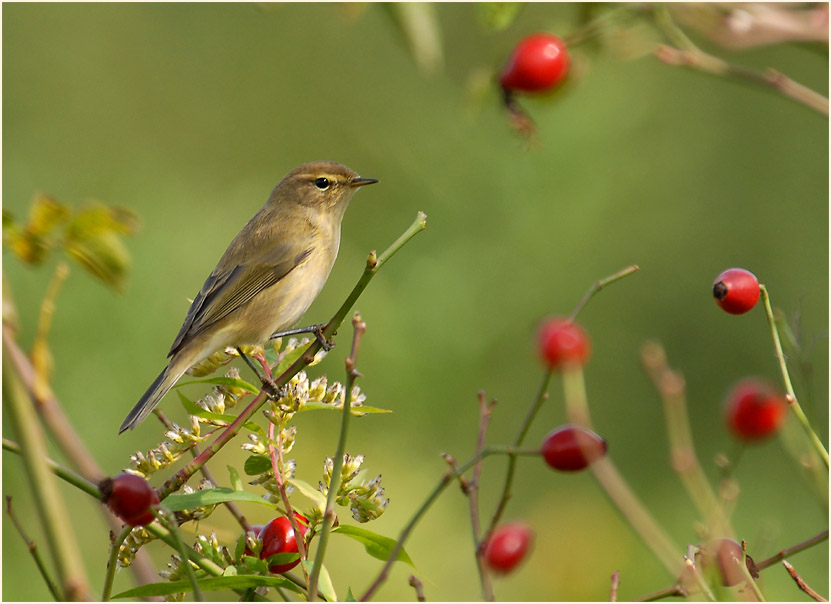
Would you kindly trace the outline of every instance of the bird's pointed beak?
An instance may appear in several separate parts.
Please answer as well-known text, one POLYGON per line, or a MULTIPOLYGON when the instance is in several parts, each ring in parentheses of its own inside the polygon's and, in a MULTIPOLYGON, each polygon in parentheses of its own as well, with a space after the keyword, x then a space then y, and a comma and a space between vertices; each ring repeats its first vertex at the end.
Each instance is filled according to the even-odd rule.
POLYGON ((356 177, 349 182, 350 186, 354 187, 358 187, 373 184, 379 182, 377 179, 356 177))

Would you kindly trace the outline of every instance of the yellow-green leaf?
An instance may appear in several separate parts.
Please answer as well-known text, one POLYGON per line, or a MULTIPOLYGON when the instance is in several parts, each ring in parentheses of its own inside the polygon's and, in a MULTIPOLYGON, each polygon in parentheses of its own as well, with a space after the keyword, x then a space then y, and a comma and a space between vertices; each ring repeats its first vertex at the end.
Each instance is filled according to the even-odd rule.
POLYGON ((28 230, 34 235, 40 237, 48 235, 58 223, 65 221, 69 215, 69 210, 68 206, 45 194, 38 194, 33 201, 30 210, 30 216, 28 230))
MULTIPOLYGON (((380 560, 386 561, 389 557, 396 545, 396 541, 390 538, 375 533, 366 529, 348 525, 342 525, 332 530, 333 534, 340 534, 356 540, 363 544, 368 554, 380 560)), ((415 568, 414 565, 406 551, 402 548, 397 555, 396 560, 403 562, 415 568)))
MULTIPOLYGON (((199 587, 205 591, 212 591, 224 589, 245 589, 263 586, 272 587, 279 587, 291 590, 298 593, 302 593, 301 589, 285 577, 279 576, 238 575, 234 576, 228 576, 204 578, 199 579, 199 587)), ((134 598, 141 598, 191 592, 194 588, 189 580, 182 581, 151 583, 134 588, 112 596, 113 599, 134 598)))
POLYGON ((477 4, 477 14, 481 23, 487 28, 492 30, 499 31, 503 30, 512 24, 525 5, 523 2, 481 2, 477 4))

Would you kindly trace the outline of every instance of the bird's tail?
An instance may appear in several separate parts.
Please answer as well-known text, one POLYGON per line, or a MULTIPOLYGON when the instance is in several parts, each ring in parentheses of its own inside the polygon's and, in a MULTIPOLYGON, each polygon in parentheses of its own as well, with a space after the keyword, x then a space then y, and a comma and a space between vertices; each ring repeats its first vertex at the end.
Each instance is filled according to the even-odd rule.
POLYGON ((159 375, 136 404, 123 422, 119 430, 119 435, 128 429, 133 429, 145 419, 157 405, 168 391, 172 388, 190 366, 188 363, 183 363, 181 358, 174 357, 169 364, 159 375))

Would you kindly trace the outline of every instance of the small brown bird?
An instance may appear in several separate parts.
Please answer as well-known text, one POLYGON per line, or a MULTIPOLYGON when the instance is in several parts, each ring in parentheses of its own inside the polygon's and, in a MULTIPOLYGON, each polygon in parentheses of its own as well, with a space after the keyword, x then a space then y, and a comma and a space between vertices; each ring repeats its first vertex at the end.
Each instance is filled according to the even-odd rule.
POLYGON ((312 162, 295 168, 277 185, 266 203, 235 237, 193 301, 182 326, 168 354, 169 363, 136 404, 122 424, 119 433, 137 426, 152 410, 188 369, 214 352, 225 347, 263 344, 274 334, 295 324, 318 296, 331 271, 338 252, 342 219, 350 200, 359 187, 379 181, 362 177, 345 166, 332 162, 312 162))

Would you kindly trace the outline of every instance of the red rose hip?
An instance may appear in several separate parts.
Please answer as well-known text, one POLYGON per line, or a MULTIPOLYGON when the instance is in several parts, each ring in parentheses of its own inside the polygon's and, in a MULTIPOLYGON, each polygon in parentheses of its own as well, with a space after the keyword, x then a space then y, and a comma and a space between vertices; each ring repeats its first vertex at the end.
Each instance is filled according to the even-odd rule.
POLYGON ((747 441, 756 441, 761 440, 775 433, 781 426, 786 416, 787 404, 783 397, 773 386, 762 380, 754 378, 747 378, 736 384, 728 394, 726 416, 728 428, 739 439, 747 441))
POLYGON ((583 470, 597 459, 605 455, 607 448, 605 440, 591 430, 580 426, 566 425, 552 431, 544 440, 541 451, 546 464, 553 469, 565 472, 571 472, 583 470))
MULTIPOLYGON (((280 516, 267 524, 260 535, 263 543, 260 558, 266 560, 275 554, 290 553, 297 554, 299 550, 294 530, 288 516, 280 516)), ((299 562, 299 557, 291 562, 280 564, 274 564, 269 567, 270 572, 274 574, 282 574, 294 568, 299 562)), ((308 520, 300 514, 295 513, 295 518, 302 538, 308 531, 308 520)))
POLYGON ((99 483, 99 488, 102 494, 102 500, 125 523, 132 526, 143 526, 151 523, 154 519, 151 507, 159 503, 158 493, 143 477, 127 473, 122 473, 113 478, 106 478, 99 483))
POLYGON ((504 574, 513 571, 525 558, 533 538, 533 533, 529 527, 522 523, 510 523, 496 528, 490 537, 485 547, 484 558, 489 568, 495 573, 504 574))
POLYGON ((553 318, 545 321, 539 331, 538 338, 539 353, 545 363, 552 369, 557 369, 566 366, 582 366, 587 362, 591 349, 589 338, 583 328, 567 319, 563 318, 553 318))
POLYGON ((554 86, 564 80, 568 73, 570 65, 570 57, 565 42, 557 36, 546 33, 538 33, 526 37, 517 45, 502 72, 500 78, 500 83, 504 89, 531 92, 543 91, 554 86))
POLYGON ((758 280, 754 274, 742 268, 732 268, 724 271, 716 279, 713 286, 713 295, 717 303, 722 309, 731 314, 743 314, 752 309, 758 301, 760 294, 760 289, 758 280))

